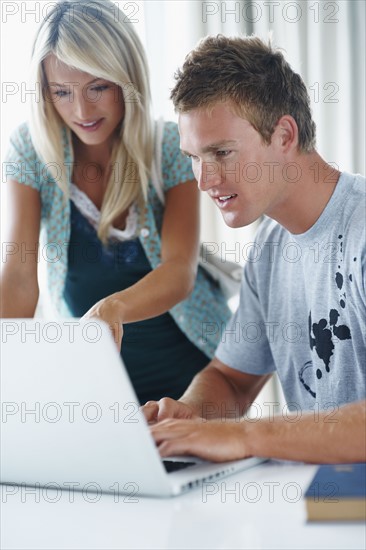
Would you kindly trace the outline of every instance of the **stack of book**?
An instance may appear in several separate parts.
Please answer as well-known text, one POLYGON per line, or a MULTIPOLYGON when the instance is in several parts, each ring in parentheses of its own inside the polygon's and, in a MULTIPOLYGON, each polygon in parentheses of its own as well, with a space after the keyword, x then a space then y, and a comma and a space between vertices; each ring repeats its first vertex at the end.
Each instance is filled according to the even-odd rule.
POLYGON ((319 467, 311 483, 304 496, 306 501, 307 517, 309 521, 351 521, 366 520, 366 463, 357 463, 353 464, 345 464, 323 465, 319 467))

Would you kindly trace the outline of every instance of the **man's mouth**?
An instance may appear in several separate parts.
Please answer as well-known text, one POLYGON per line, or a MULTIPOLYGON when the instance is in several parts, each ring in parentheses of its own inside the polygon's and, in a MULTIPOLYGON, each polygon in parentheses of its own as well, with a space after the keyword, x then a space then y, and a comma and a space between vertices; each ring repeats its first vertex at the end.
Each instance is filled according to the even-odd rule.
POLYGON ((238 195, 234 193, 235 194, 231 194, 221 195, 211 196, 211 197, 219 208, 223 210, 223 209, 230 208, 233 203, 237 197, 238 195))
POLYGON ((237 196, 236 194, 230 194, 232 195, 227 195, 219 196, 218 199, 220 202, 225 202, 237 196))

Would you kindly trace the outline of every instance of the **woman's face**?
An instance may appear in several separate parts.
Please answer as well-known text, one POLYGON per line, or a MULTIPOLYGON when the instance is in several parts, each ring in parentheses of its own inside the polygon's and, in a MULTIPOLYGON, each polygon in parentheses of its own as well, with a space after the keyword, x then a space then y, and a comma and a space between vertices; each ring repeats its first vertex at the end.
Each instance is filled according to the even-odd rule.
POLYGON ((59 60, 51 53, 45 60, 44 64, 48 85, 47 91, 45 95, 46 101, 50 101, 64 122, 83 144, 93 146, 107 144, 111 145, 125 113, 123 95, 121 88, 112 82, 94 76, 71 67, 59 60))

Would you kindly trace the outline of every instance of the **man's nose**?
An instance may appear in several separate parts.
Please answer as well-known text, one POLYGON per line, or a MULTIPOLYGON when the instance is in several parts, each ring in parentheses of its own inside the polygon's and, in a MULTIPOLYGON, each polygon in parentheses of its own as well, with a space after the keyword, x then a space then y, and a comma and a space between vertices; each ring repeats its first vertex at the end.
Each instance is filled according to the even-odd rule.
POLYGON ((207 191, 211 188, 220 184, 221 182, 221 167, 219 163, 215 162, 202 162, 200 167, 198 176, 197 180, 198 182, 198 186, 201 191, 207 191))

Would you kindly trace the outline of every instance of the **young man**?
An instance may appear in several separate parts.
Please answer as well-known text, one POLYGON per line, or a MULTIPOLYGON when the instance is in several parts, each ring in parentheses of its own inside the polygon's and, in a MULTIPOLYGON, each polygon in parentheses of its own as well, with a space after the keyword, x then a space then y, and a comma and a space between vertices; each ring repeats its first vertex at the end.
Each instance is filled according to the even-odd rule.
POLYGON ((144 408, 147 419, 156 423, 151 429, 162 455, 192 454, 215 461, 232 460, 252 455, 315 462, 349 462, 366 461, 365 428, 366 290, 365 271, 365 181, 363 177, 340 172, 325 162, 315 150, 315 126, 311 116, 307 91, 301 78, 293 72, 281 53, 256 38, 228 38, 220 36, 206 38, 190 53, 178 75, 172 98, 179 115, 181 150, 190 157, 199 188, 208 193, 221 211, 226 224, 233 228, 246 225, 265 215, 244 271, 239 308, 226 328, 218 327, 223 335, 214 360, 195 378, 179 402, 168 399, 147 403, 144 408), (253 422, 243 415, 274 371, 278 373, 291 414, 271 415, 253 422))

